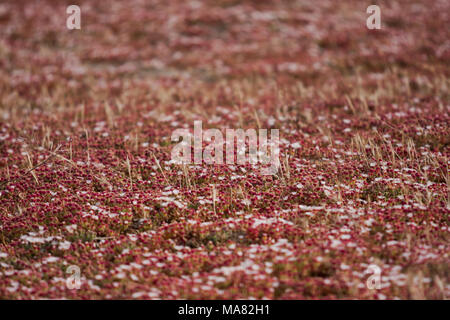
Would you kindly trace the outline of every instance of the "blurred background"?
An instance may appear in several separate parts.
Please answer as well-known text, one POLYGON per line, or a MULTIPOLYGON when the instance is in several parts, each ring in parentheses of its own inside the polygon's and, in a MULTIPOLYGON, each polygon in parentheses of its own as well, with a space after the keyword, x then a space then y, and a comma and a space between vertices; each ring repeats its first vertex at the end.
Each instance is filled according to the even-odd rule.
POLYGON ((30 104, 41 107, 55 102, 67 104, 97 100, 113 100, 118 98, 128 102, 130 93, 126 91, 143 83, 157 87, 164 84, 152 82, 155 78, 164 81, 200 81, 207 84, 236 79, 267 82, 275 80, 279 83, 301 81, 303 85, 340 86, 342 77, 365 73, 382 74, 391 68, 406 69, 424 73, 439 69, 448 74, 449 43, 448 18, 450 3, 445 0, 419 1, 375 1, 381 8, 381 30, 368 30, 366 26, 366 8, 373 2, 348 0, 342 1, 285 1, 281 0, 245 1, 227 0, 193 1, 172 0, 156 1, 138 0, 116 1, 29 1, 0 1, 0 105, 11 107, 30 104), (81 30, 67 30, 66 25, 66 7, 76 3, 81 9, 81 30))

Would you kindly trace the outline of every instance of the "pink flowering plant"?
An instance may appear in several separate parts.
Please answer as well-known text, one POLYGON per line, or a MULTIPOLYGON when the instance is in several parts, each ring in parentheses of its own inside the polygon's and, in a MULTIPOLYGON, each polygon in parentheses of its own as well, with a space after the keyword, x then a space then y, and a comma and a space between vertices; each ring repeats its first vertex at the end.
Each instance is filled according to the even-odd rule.
MULTIPOLYGON (((366 7, 359 1, 170 1, 77 1, 81 11, 81 29, 66 29, 66 2, 46 0, 0 2, 0 298, 5 299, 442 299, 450 298, 449 271, 449 151, 450 136, 448 16, 449 1, 379 1, 382 9, 381 29, 366 29, 366 7), (269 174, 259 169, 274 162, 250 161, 214 161, 194 161, 195 151, 226 160, 226 132, 230 130, 267 130, 269 142, 272 130, 279 131, 274 168, 269 174), (186 147, 173 134, 182 132, 191 137, 199 120, 203 130, 214 133, 186 147), (188 152, 192 161, 173 161, 176 146, 188 152)), ((242 142, 243 153, 251 157, 251 138, 242 142)))

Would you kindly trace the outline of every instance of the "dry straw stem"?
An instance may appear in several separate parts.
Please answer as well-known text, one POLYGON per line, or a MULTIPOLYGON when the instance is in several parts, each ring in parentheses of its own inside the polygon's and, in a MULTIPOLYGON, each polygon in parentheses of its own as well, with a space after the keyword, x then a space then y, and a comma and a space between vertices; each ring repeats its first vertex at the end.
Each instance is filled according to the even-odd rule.
POLYGON ((160 165, 160 162, 159 161, 153 153, 151 153, 154 159, 156 164, 164 178, 167 184, 167 185, 171 185, 170 184, 164 172, 164 171, 160 165))
POLYGON ((126 165, 129 177, 130 183, 130 190, 132 190, 133 186, 132 171, 129 159, 129 158, 127 155, 126 161, 126 165))

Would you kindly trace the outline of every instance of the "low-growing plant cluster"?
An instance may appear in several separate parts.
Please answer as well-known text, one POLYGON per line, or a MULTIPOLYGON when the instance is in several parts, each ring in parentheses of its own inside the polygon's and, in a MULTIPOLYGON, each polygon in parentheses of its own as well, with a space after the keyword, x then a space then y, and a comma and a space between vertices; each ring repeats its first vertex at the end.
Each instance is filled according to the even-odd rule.
POLYGON ((66 1, 20 1, 0 2, 0 299, 449 299, 449 150, 450 136, 448 15, 449 1, 381 1, 382 29, 367 30, 365 4, 359 1, 246 1, 224 0, 192 1, 77 1, 81 9, 81 30, 66 30, 66 1), (182 127, 191 131, 195 120, 202 120, 204 128, 280 129, 280 165, 276 175, 260 175, 257 164, 178 164, 171 161, 171 132, 182 127), (380 267, 379 287, 371 290, 367 285, 370 264, 380 267), (68 288, 69 266, 80 267, 80 288, 68 288))

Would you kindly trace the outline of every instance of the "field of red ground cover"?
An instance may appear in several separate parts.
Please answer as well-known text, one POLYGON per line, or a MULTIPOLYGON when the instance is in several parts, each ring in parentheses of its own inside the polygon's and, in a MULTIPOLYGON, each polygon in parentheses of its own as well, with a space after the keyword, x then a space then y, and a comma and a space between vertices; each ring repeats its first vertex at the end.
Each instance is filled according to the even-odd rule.
POLYGON ((450 40, 448 27, 450 6, 449 0, 375 1, 381 8, 381 30, 369 30, 366 25, 368 2, 352 0, 290 1, 185 0, 143 1, 14 1, 0 2, 0 298, 7 299, 445 299, 450 297, 449 246, 450 40), (181 127, 193 131, 194 120, 202 120, 204 128, 280 129, 280 168, 274 175, 261 175, 256 165, 178 164, 171 161, 172 133, 181 127), (81 30, 67 30, 67 5, 76 3, 81 9, 81 30))

